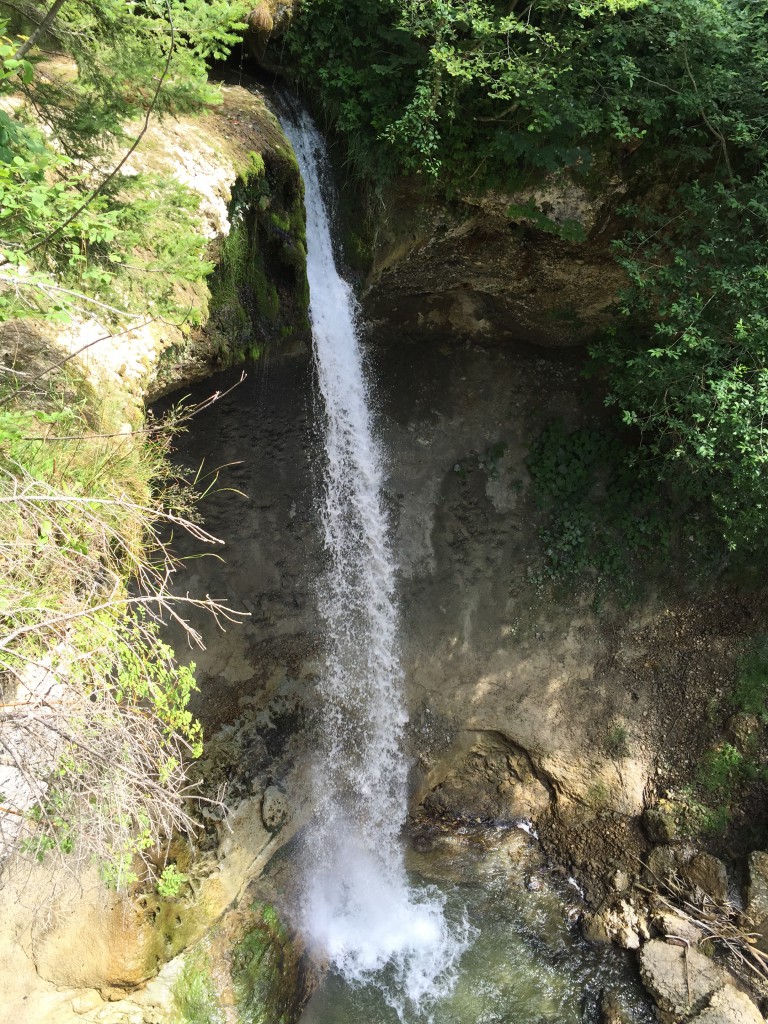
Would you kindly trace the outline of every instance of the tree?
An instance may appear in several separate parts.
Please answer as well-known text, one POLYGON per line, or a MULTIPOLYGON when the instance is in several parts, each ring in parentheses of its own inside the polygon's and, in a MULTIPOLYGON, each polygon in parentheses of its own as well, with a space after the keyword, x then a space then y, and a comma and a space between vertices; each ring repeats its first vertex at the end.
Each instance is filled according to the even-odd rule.
POLYGON ((25 316, 65 319, 69 311, 91 306, 115 317, 131 311, 133 283, 140 276, 143 301, 157 304, 150 314, 179 314, 173 299, 173 281, 197 281, 212 268, 204 259, 205 244, 196 214, 197 200, 186 188, 151 174, 126 176, 119 173, 129 155, 140 144, 151 116, 195 112, 218 100, 218 91, 208 84, 206 62, 236 40, 246 4, 205 3, 200 0, 163 0, 136 6, 117 0, 95 3, 74 3, 69 0, 46 10, 30 3, 14 4, 14 24, 0 22, 0 93, 21 92, 27 103, 0 111, 0 320, 25 316), (41 36, 64 53, 40 53, 20 31, 25 23, 45 29, 41 36), (138 235, 143 235, 141 249, 157 255, 149 260, 136 253, 138 235), (139 133, 131 138, 126 126, 141 118, 139 133))

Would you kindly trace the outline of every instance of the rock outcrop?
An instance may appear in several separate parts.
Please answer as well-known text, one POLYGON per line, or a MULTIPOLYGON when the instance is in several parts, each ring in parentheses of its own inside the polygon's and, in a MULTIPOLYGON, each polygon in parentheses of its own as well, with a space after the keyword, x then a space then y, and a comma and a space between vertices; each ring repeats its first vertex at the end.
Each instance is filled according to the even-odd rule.
MULTIPOLYGON (((422 789, 428 790, 420 805, 428 816, 460 822, 508 823, 516 819, 535 819, 549 807, 550 793, 546 785, 537 774, 527 753, 498 733, 469 731, 462 735, 456 749, 450 751, 430 773, 422 789)), ((418 794, 413 803, 420 802, 418 794)))
POLYGON ((608 183, 600 195, 593 195, 566 175, 517 194, 489 193, 481 197, 448 202, 437 200, 415 188, 384 195, 384 210, 377 215, 372 266, 366 281, 363 300, 366 314, 375 320, 396 325, 403 330, 454 336, 478 342, 529 342, 550 346, 572 345, 584 341, 609 322, 612 308, 624 279, 609 249, 613 228, 610 211, 624 188, 619 180, 608 183))
POLYGON ((615 942, 624 949, 639 949, 642 941, 649 938, 650 933, 645 913, 637 908, 631 900, 621 895, 617 894, 607 898, 587 920, 584 926, 584 935, 591 942, 615 942))
POLYGON ((693 1024, 764 1024, 764 1019, 755 1005, 749 997, 731 986, 725 986, 713 994, 707 1006, 703 1011, 693 1018, 693 1024))
POLYGON ((712 996, 724 987, 734 984, 729 975, 721 968, 695 949, 668 943, 662 940, 651 940, 643 945, 640 955, 640 971, 643 982, 655 1001, 662 1024, 678 1024, 693 1017, 707 1006, 712 996))
POLYGON ((702 852, 694 855, 685 867, 685 875, 688 881, 696 886, 715 902, 722 903, 728 898, 728 878, 726 868, 722 861, 708 853, 702 852))
POLYGON ((743 917, 745 926, 760 935, 759 945, 763 951, 768 952, 768 852, 760 851, 755 851, 750 855, 748 868, 749 872, 749 880, 747 890, 747 901, 743 917))

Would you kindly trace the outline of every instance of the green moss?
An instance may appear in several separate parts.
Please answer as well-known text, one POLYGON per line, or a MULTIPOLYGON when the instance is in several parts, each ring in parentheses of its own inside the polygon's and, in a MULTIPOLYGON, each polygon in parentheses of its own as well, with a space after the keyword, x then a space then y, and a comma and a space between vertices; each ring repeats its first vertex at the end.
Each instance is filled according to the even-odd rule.
POLYGON ((173 991, 174 1005, 177 1014, 175 1024, 225 1024, 225 1015, 217 994, 217 988, 211 976, 210 967, 206 959, 201 953, 186 963, 173 991))
POLYGON ((254 151, 250 151, 247 156, 245 165, 241 168, 238 168, 238 175, 243 181, 248 182, 257 177, 264 177, 266 170, 264 160, 261 153, 254 151))
POLYGON ((300 1019, 308 989, 303 958, 280 921, 274 908, 267 904, 257 908, 257 924, 242 940, 232 954, 232 978, 239 1011, 243 1020, 251 1024, 293 1024, 300 1019))
POLYGON ((309 334, 308 311, 309 295, 306 274, 306 237, 301 181, 296 164, 281 151, 270 151, 267 160, 253 152, 233 192, 230 235, 221 244, 218 265, 211 282, 213 332, 221 338, 221 362, 229 364, 247 358, 257 358, 268 347, 304 337, 309 334))
POLYGON ((290 232, 293 226, 291 218, 287 213, 283 212, 274 211, 269 214, 269 219, 272 225, 283 231, 290 232))

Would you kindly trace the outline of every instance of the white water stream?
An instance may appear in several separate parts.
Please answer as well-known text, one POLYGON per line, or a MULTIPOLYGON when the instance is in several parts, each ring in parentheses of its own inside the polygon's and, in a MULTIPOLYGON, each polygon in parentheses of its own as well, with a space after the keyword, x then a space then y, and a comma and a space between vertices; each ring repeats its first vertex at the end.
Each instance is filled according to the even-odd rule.
POLYGON ((375 983, 401 1016, 413 1009, 425 1008, 451 985, 456 962, 468 944, 467 929, 450 931, 443 915, 443 901, 432 888, 414 889, 406 877, 400 835, 407 807, 407 768, 403 747, 406 714, 398 649, 398 623, 393 562, 382 495, 382 456, 373 429, 357 327, 357 307, 352 291, 336 270, 329 219, 321 185, 327 159, 323 141, 305 113, 283 126, 294 148, 304 181, 307 222, 307 266, 316 371, 324 406, 325 458, 322 521, 329 565, 319 593, 328 651, 321 685, 321 739, 314 775, 316 819, 308 837, 302 926, 309 939, 348 983, 375 983))

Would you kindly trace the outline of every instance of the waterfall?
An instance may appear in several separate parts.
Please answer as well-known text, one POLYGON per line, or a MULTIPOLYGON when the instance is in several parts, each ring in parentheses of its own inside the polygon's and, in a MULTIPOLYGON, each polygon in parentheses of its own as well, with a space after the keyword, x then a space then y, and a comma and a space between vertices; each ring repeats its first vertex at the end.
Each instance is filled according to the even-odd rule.
POLYGON ((320 609, 326 632, 327 656, 320 687, 322 737, 314 771, 316 820, 308 835, 302 926, 310 941, 349 983, 379 983, 402 1017, 408 1007, 422 1007, 449 985, 453 967, 466 946, 466 934, 452 934, 444 919, 442 900, 430 890, 411 887, 407 878, 400 839, 407 803, 407 768, 403 748, 406 714, 398 649, 398 622, 393 561, 382 494, 382 454, 374 433, 357 326, 357 306, 352 291, 336 270, 329 219, 321 188, 327 157, 322 139, 305 113, 283 125, 295 151, 304 181, 307 224, 307 267, 316 372, 324 407, 325 466, 321 516, 329 565, 319 592, 320 609))

